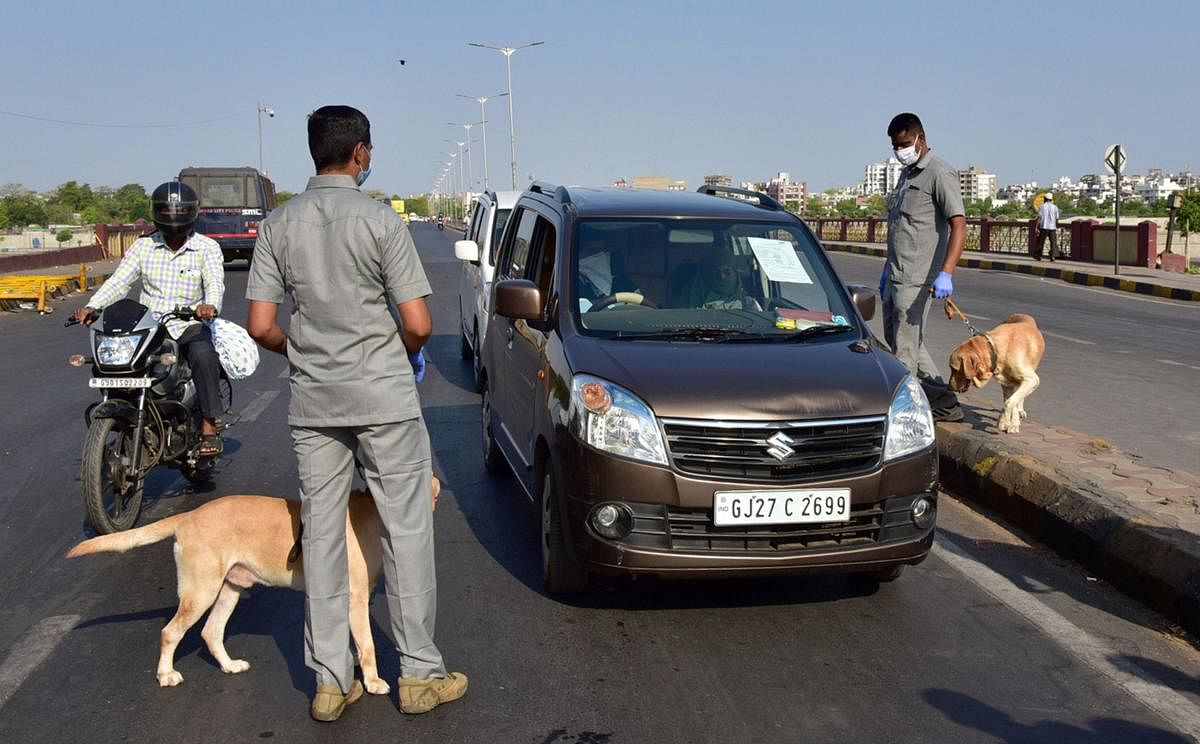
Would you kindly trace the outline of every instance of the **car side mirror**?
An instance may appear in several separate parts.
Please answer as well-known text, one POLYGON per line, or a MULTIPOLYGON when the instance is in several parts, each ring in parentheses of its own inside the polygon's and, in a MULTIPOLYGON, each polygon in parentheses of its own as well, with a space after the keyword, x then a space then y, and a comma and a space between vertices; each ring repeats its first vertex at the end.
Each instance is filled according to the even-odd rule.
POLYGON ((460 260, 478 263, 480 259, 480 250, 476 242, 472 240, 457 240, 454 245, 455 257, 460 260))
POLYGON ((540 290, 533 282, 525 279, 502 280, 494 285, 494 308, 496 313, 505 317, 530 321, 540 321, 542 317, 542 306, 540 290))
POLYGON ((848 285, 847 288, 850 292, 854 303, 865 322, 869 321, 874 317, 876 308, 876 292, 868 287, 861 285, 848 285))

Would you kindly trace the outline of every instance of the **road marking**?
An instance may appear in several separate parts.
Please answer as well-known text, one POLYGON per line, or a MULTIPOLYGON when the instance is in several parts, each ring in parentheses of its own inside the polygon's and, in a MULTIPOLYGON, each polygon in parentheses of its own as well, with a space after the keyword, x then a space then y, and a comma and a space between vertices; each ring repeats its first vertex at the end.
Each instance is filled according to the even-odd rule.
POLYGON ((239 419, 239 423, 250 423, 256 420, 274 400, 279 394, 279 390, 268 390, 260 393, 242 410, 239 419))
POLYGON ((1189 369, 1200 371, 1200 366, 1195 366, 1172 360, 1161 359, 1157 359, 1158 362, 1169 365, 1185 367, 1189 369))
POLYGON ((1096 342, 1084 340, 1052 332, 1042 329, 1043 335, 1052 337, 1084 345, 1096 345, 1096 342))
POLYGON ((80 615, 59 615, 43 619, 27 631, 13 646, 8 656, 0 667, 0 709, 4 706, 25 680, 53 651, 69 631, 77 625, 80 619, 80 615))
POLYGON ((1036 629, 1056 642, 1067 652, 1108 679, 1191 738, 1200 740, 1200 706, 1164 684, 1145 679, 1137 674, 1134 665, 1112 661, 1120 658, 1119 653, 1072 623, 1003 576, 966 554, 959 546, 939 536, 932 551, 983 590, 1029 621, 1036 629))

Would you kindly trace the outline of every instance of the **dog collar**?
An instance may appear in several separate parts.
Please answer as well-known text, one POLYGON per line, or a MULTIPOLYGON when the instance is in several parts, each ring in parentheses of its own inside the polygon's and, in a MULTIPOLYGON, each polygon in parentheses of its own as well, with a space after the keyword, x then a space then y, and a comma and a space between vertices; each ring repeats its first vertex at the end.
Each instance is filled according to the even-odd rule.
POLYGON ((998 374, 998 354, 993 341, 987 334, 980 334, 985 340, 987 342, 990 354, 991 364, 991 373, 994 375, 998 374))

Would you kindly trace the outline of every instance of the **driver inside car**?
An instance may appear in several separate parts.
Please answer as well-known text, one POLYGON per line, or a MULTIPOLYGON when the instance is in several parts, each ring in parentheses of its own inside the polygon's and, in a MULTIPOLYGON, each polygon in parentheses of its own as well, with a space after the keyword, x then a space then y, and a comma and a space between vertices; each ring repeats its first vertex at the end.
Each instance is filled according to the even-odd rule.
POLYGON ((599 300, 616 295, 621 292, 639 292, 637 285, 622 272, 615 272, 613 268, 612 255, 609 251, 602 231, 585 225, 580 228, 578 260, 578 291, 580 312, 586 312, 599 300))
POLYGON ((725 247, 718 247, 705 252, 697 269, 689 282, 682 287, 673 305, 677 307, 712 309, 738 309, 762 311, 760 303, 744 291, 732 251, 725 247))

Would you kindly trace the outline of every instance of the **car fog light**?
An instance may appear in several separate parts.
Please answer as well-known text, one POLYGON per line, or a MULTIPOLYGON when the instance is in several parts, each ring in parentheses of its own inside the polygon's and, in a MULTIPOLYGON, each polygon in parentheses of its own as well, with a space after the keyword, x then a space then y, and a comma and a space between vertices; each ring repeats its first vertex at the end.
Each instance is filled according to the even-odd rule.
POLYGON ((631 532, 633 524, 632 514, 628 507, 621 504, 606 503, 598 506, 592 512, 590 519, 591 524, 594 530, 603 537, 611 539, 622 539, 631 532))
POLYGON ((912 514, 912 519, 915 525, 921 528, 926 528, 933 522, 935 515, 935 509, 931 500, 925 496, 920 496, 914 500, 911 508, 912 514))

